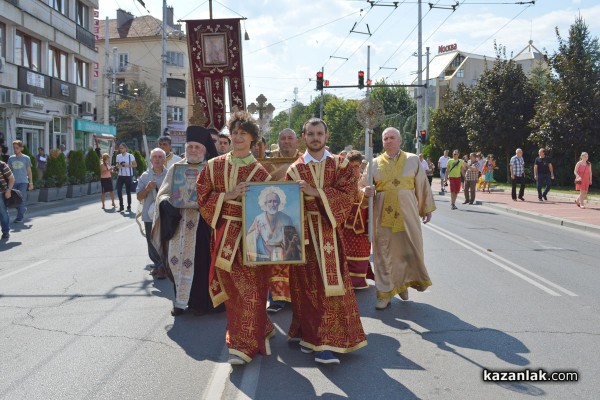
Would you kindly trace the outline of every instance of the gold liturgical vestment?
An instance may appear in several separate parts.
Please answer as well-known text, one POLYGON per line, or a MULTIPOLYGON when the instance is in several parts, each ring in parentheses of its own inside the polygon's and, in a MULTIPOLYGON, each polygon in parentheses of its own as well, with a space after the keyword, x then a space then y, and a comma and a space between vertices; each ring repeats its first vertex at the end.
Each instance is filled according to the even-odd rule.
MULTIPOLYGON (((421 219, 426 213, 434 211, 436 207, 426 173, 422 168, 417 155, 402 151, 395 159, 384 153, 374 160, 373 171, 376 193, 374 204, 374 223, 375 239, 373 244, 374 264, 374 272, 378 298, 390 298, 410 287, 422 292, 432 284, 425 266, 424 259, 421 219)), ((367 178, 363 176, 361 186, 367 186, 367 178)))

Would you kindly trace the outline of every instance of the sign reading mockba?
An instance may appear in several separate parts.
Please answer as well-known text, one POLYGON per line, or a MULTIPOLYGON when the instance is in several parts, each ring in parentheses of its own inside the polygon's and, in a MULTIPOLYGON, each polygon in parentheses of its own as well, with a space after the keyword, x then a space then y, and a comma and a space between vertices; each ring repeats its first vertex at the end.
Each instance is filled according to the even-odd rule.
POLYGON ((443 53, 457 50, 457 44, 455 43, 447 45, 442 45, 438 46, 438 53, 443 53))

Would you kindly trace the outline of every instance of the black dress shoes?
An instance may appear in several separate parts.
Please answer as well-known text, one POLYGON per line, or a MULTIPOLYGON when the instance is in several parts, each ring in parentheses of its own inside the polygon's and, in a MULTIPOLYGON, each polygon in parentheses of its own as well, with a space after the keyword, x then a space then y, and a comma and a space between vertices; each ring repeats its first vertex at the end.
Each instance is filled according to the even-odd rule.
POLYGON ((173 307, 172 312, 171 310, 171 315, 174 316, 178 316, 183 314, 185 310, 177 307, 173 307))

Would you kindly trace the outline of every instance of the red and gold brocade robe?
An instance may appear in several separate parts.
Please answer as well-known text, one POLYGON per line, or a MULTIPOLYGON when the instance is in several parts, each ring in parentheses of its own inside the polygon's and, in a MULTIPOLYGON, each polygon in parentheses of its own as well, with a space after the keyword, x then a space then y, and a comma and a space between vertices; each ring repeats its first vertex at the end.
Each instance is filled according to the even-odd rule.
POLYGON ((370 287, 365 279, 374 279, 373 273, 370 266, 371 243, 368 236, 368 202, 362 191, 359 191, 353 202, 350 214, 345 222, 343 231, 346 260, 347 260, 349 272, 353 287, 361 289, 370 287))
POLYGON ((344 353, 356 350, 366 345, 366 337, 363 330, 345 259, 341 232, 357 190, 357 180, 347 161, 337 156, 327 158, 320 163, 305 164, 303 156, 289 167, 286 179, 294 181, 303 180, 320 191, 320 198, 304 195, 305 233, 308 242, 305 247, 307 263, 303 265, 295 265, 290 267, 290 284, 292 299, 293 316, 288 336, 301 338, 301 344, 316 351, 327 350, 344 353))
POLYGON ((242 203, 239 199, 224 201, 225 193, 233 190, 240 182, 262 182, 270 180, 270 174, 255 160, 246 166, 231 162, 231 152, 210 160, 198 177, 197 183, 198 201, 201 215, 214 230, 212 241, 213 256, 209 281, 209 291, 215 307, 224 301, 227 315, 227 327, 226 340, 230 354, 236 355, 248 362, 259 352, 266 355, 270 354, 269 339, 274 333, 274 328, 266 313, 267 294, 270 274, 270 268, 266 266, 251 267, 243 265, 242 250, 242 203))

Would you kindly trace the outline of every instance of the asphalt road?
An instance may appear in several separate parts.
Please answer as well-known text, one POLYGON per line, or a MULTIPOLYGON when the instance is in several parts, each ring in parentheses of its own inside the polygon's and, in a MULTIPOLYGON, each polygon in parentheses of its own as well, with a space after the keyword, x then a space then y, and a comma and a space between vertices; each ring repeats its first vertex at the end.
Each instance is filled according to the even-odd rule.
POLYGON ((29 211, 29 219, 0 246, 0 399, 312 399, 457 399, 598 398, 600 368, 596 354, 600 346, 598 236, 507 214, 482 206, 463 206, 451 212, 447 197, 436 197, 439 209, 424 230, 426 260, 434 285, 423 294, 411 290, 409 302, 395 298, 390 308, 376 312, 374 287, 356 293, 369 345, 354 353, 342 356, 340 366, 317 366, 312 358, 284 340, 292 314, 289 308, 271 316, 279 331, 271 342, 272 356, 256 358, 248 365, 230 370, 224 345, 225 315, 170 317, 172 289, 168 281, 154 281, 148 274, 146 244, 131 216, 101 210, 97 198, 73 200, 50 208, 38 207, 29 211), (578 382, 483 382, 483 368, 494 371, 555 370, 578 372, 578 382))

